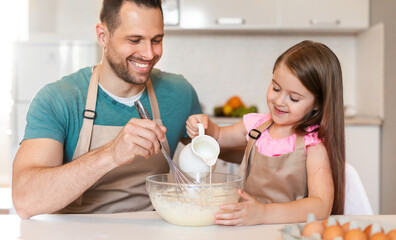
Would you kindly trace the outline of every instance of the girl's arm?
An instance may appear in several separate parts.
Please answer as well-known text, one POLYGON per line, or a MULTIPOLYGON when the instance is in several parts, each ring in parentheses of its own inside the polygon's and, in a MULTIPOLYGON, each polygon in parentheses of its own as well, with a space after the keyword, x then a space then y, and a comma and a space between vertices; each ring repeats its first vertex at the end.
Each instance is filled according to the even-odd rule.
POLYGON ((251 225, 273 223, 284 223, 301 222, 305 221, 308 213, 314 213, 317 219, 325 219, 330 215, 332 208, 334 194, 334 190, 330 164, 327 153, 323 144, 321 143, 307 148, 307 160, 308 194, 307 198, 286 203, 278 203, 266 204, 260 203, 247 193, 240 191, 240 196, 245 201, 234 204, 227 204, 220 207, 223 209, 232 209, 233 213, 220 213, 216 214, 216 223, 224 225, 251 225))
POLYGON ((208 116, 203 114, 194 115, 190 116, 186 123, 187 132, 190 138, 193 138, 198 135, 198 128, 197 124, 202 123, 205 130, 205 134, 209 135, 216 139, 221 147, 226 147, 228 148, 233 147, 237 147, 246 145, 247 139, 246 141, 246 136, 247 132, 245 128, 242 120, 234 124, 229 126, 221 127, 216 124, 210 120, 208 116))

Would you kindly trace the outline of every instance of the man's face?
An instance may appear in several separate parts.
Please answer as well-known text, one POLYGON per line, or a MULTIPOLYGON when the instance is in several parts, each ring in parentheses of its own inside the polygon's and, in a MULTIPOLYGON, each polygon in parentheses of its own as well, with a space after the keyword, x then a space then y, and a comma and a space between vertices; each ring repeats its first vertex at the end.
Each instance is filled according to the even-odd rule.
POLYGON ((149 77, 150 72, 154 66, 159 60, 162 55, 162 42, 164 34, 162 14, 159 8, 152 8, 140 7, 133 3, 129 2, 125 2, 122 6, 119 13, 119 25, 109 36, 107 45, 105 51, 105 56, 116 75, 127 82, 138 85, 146 83, 149 77))

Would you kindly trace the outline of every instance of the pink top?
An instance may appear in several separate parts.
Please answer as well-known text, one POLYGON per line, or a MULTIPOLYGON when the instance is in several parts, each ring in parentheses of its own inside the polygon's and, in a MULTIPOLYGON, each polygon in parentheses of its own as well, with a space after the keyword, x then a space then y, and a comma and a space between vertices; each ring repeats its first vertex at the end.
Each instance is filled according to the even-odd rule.
MULTIPOLYGON (((265 130, 255 144, 259 152, 267 156, 273 157, 288 153, 294 151, 295 145, 296 134, 291 135, 287 137, 280 139, 273 139, 269 134, 268 130, 265 130)), ((256 128, 263 123, 271 119, 271 115, 269 114, 250 113, 243 116, 243 121, 246 129, 249 134, 250 130, 256 128)), ((317 131, 313 133, 309 133, 304 136, 305 144, 305 149, 310 146, 312 146, 322 142, 323 141, 317 137, 317 131)), ((308 128, 307 131, 310 131, 318 127, 317 125, 308 128)), ((248 134, 246 135, 247 141, 250 138, 248 134)))

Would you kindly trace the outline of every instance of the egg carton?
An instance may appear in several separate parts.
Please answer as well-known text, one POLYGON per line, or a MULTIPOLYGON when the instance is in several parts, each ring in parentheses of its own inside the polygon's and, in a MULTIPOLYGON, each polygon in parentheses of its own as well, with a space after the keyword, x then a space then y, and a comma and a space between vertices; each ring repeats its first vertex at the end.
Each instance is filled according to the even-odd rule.
MULTIPOLYGON (((306 223, 296 223, 298 224, 286 225, 280 230, 282 235, 283 240, 322 240, 322 239, 319 235, 315 235, 310 237, 302 236, 301 233, 306 223)), ((347 217, 343 216, 331 216, 331 218, 333 218, 338 222, 342 224, 353 221, 361 230, 363 230, 368 226, 372 224, 376 224, 381 228, 383 229, 385 233, 386 233, 391 230, 396 228, 396 226, 393 224, 386 223, 377 221, 372 221, 365 219, 357 219, 355 218, 351 219, 347 217)))

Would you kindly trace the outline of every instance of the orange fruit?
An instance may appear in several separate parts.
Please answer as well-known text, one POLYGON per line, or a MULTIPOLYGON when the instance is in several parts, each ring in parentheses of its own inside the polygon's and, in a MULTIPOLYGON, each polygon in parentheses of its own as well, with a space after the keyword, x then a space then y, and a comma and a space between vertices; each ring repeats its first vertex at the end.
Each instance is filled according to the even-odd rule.
POLYGON ((240 98, 241 97, 236 96, 232 96, 226 103, 226 105, 228 105, 232 107, 234 109, 236 109, 240 107, 244 106, 244 104, 240 98))

